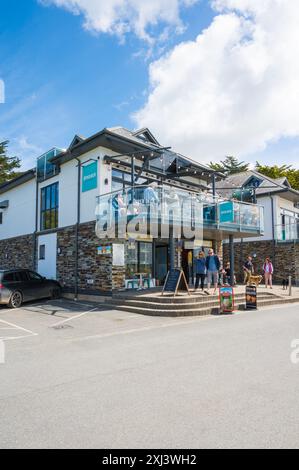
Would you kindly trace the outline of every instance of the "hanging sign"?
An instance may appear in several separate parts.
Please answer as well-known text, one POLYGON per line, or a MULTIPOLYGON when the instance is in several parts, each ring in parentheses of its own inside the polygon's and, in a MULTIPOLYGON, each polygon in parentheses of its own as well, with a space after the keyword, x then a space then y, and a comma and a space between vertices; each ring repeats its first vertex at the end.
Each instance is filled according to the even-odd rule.
POLYGON ((183 270, 178 269, 174 269, 169 271, 168 272, 163 289, 162 294, 163 296, 164 292, 173 292, 174 295, 177 295, 178 290, 182 291, 186 291, 190 296, 190 293, 186 278, 184 273, 183 270))
POLYGON ((254 285, 250 285, 246 286, 246 292, 245 296, 246 302, 246 310, 256 310, 257 308, 257 287, 254 285))
POLYGON ((82 192, 86 192, 97 188, 98 172, 98 166, 97 162, 94 162, 88 165, 84 166, 83 165, 82 180, 82 192))
POLYGON ((224 286, 226 287, 220 287, 219 290, 220 311, 222 313, 231 313, 235 310, 234 299, 234 291, 233 287, 229 286, 224 286))

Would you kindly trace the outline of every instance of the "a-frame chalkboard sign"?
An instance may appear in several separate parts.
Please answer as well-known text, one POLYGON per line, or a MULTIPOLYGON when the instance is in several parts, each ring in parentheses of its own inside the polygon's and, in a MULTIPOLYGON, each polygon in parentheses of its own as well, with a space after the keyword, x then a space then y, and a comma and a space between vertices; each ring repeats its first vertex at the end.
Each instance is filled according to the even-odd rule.
POLYGON ((165 292, 172 292, 174 296, 177 295, 178 291, 186 291, 190 296, 190 293, 187 281, 183 270, 179 269, 173 269, 169 271, 168 272, 162 292, 162 296, 165 292))

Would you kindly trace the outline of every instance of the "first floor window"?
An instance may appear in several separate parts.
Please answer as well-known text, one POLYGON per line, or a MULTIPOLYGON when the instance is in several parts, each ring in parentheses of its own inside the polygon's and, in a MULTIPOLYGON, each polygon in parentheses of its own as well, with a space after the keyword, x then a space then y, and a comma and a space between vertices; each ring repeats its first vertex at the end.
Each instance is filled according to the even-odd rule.
POLYGON ((46 230, 53 229, 58 227, 58 211, 59 203, 58 182, 48 186, 41 189, 41 213, 40 230, 46 230))

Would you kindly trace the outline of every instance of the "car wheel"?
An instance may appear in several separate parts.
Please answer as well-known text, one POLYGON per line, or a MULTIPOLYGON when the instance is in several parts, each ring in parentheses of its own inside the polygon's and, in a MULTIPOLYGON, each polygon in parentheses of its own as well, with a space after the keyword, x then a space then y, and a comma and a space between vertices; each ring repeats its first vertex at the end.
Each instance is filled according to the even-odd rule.
POLYGON ((61 297, 61 290, 58 286, 57 288, 53 288, 51 292, 51 298, 53 299, 57 299, 61 297))
POLYGON ((11 296, 9 303, 9 307, 12 308, 16 308, 14 309, 21 307, 23 301, 23 297, 21 292, 17 291, 15 291, 11 296))

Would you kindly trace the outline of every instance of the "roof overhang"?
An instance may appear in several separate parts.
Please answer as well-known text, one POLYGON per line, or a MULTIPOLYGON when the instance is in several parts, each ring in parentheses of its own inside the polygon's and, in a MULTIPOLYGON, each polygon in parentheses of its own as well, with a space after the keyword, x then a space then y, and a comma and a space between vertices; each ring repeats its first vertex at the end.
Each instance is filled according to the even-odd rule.
POLYGON ((35 178, 36 174, 36 169, 32 169, 27 171, 21 175, 11 180, 1 184, 0 187, 0 194, 2 194, 12 189, 29 181, 35 178))

